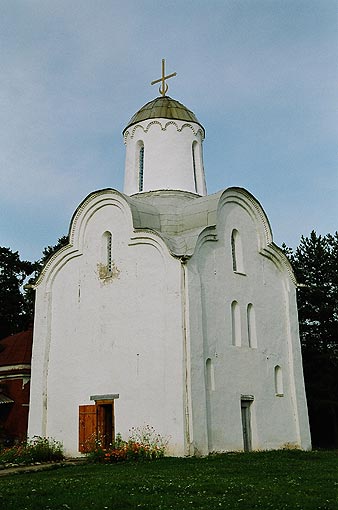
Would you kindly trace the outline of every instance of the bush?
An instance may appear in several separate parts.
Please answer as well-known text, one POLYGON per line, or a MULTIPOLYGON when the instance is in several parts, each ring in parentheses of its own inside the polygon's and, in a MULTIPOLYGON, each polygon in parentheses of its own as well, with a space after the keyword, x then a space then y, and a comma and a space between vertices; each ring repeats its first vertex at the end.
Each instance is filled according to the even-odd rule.
POLYGON ((64 459, 63 447, 61 443, 49 438, 45 438, 36 436, 32 439, 11 447, 0 450, 0 464, 6 464, 10 463, 21 464, 28 464, 36 462, 59 461, 64 459))
POLYGON ((116 462, 132 460, 152 460, 160 458, 164 456, 168 441, 159 434, 156 433, 153 427, 145 426, 130 429, 130 435, 127 441, 123 440, 121 435, 117 434, 115 441, 109 448, 102 448, 103 441, 100 438, 92 440, 92 446, 88 445, 88 451, 87 456, 88 460, 95 462, 116 462))

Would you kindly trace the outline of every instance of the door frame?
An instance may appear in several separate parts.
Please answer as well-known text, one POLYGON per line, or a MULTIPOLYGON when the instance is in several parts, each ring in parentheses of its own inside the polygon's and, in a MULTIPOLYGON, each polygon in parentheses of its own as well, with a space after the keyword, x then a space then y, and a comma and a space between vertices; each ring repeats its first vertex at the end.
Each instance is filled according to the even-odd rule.
POLYGON ((102 448, 107 449, 115 441, 115 408, 114 401, 119 398, 119 394, 107 394, 103 395, 94 395, 89 398, 95 402, 94 404, 80 405, 79 408, 79 451, 85 453, 91 446, 99 441, 102 448))
POLYGON ((252 438, 251 415, 251 406, 254 399, 253 395, 241 395, 241 421, 242 425, 243 443, 243 448, 246 452, 252 450, 252 438))

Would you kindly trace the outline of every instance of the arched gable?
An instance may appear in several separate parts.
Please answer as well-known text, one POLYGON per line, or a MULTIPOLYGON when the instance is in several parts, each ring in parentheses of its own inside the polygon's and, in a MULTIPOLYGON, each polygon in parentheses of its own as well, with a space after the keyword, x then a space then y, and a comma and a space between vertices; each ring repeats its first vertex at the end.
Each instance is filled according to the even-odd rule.
POLYGON ((35 286, 36 288, 44 279, 48 287, 54 279, 56 275, 65 264, 70 260, 81 255, 83 251, 83 239, 86 226, 93 215, 100 209, 108 205, 118 207, 126 219, 126 223, 130 224, 130 230, 132 230, 132 217, 130 209, 127 202, 124 198, 122 194, 112 189, 105 189, 91 193, 83 200, 74 213, 70 223, 69 232, 69 244, 63 247, 50 257, 41 272, 35 286))
MULTIPOLYGON (((270 223, 265 212, 260 204, 253 195, 243 188, 233 187, 224 190, 221 194, 217 194, 218 198, 215 228, 216 239, 219 235, 217 230, 222 220, 223 211, 225 206, 229 204, 235 204, 244 209, 253 221, 256 228, 258 248, 259 253, 271 260, 281 272, 286 272, 294 284, 297 285, 297 283, 292 267, 286 256, 278 246, 274 243, 270 223)), ((200 234, 196 244, 196 251, 207 241, 211 240, 210 236, 212 228, 208 225, 200 234)), ((212 236, 212 240, 215 240, 215 236, 212 236)))
MULTIPOLYGON (((126 225, 126 234, 130 239, 129 245, 141 244, 139 243, 152 245, 160 252, 163 257, 171 250, 168 245, 162 237, 156 230, 139 228, 140 218, 140 214, 144 213, 154 212, 149 206, 143 211, 144 207, 137 208, 130 198, 113 189, 104 189, 89 194, 78 207, 74 213, 70 223, 69 232, 69 244, 61 248, 48 259, 35 284, 35 288, 39 286, 43 280, 48 287, 52 282, 57 274, 65 264, 73 258, 81 256, 83 252, 83 243, 85 231, 89 221, 96 212, 102 208, 108 206, 117 207, 125 219, 126 225)), ((157 225, 156 214, 152 216, 155 229, 157 225)))
POLYGON ((233 203, 243 208, 250 216, 255 224, 258 235, 258 246, 260 250, 264 247, 272 243, 272 233, 269 221, 260 203, 255 199, 256 198, 243 188, 232 187, 226 189, 222 194, 219 199, 217 210, 217 224, 221 216, 223 207, 228 204, 233 203))

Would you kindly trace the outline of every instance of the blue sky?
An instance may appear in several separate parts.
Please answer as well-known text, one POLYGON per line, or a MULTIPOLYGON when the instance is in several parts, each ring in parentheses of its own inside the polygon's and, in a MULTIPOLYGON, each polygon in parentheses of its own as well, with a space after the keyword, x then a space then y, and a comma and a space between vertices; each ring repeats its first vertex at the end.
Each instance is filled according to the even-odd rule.
POLYGON ((204 161, 209 194, 230 186, 246 187, 259 200, 271 222, 275 242, 297 247, 301 234, 308 235, 312 229, 322 234, 338 230, 338 167, 337 162, 338 108, 338 2, 334 0, 138 0, 12 0, 0 2, 0 120, 0 246, 7 246, 29 260, 38 260, 44 247, 55 243, 59 237, 67 233, 71 217, 78 204, 93 190, 110 187, 122 190, 125 152, 121 132, 132 115, 144 104, 159 95, 156 87, 149 83, 160 76, 161 58, 166 58, 168 73, 176 71, 178 76, 169 81, 169 95, 191 108, 205 128, 204 161))

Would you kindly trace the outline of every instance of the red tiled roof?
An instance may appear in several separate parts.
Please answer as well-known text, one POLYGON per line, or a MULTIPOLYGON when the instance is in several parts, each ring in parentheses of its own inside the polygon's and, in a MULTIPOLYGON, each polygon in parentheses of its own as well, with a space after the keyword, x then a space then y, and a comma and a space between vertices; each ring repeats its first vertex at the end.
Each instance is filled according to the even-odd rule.
POLYGON ((0 341, 0 367, 5 366, 23 364, 31 364, 31 359, 33 336, 33 330, 29 328, 29 330, 13 335, 7 337, 1 340, 0 341))

